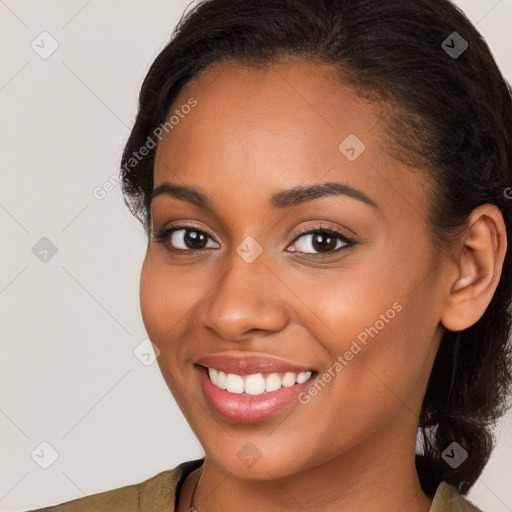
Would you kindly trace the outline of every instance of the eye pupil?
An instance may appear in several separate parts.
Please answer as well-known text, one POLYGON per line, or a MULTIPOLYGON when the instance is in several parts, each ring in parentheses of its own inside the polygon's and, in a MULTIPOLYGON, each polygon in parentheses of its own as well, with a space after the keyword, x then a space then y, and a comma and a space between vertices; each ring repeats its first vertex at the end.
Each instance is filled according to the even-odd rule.
POLYGON ((186 246, 193 249, 199 249, 203 248, 206 244, 207 240, 207 236, 203 233, 196 231, 187 230, 184 237, 186 246))
POLYGON ((324 233, 322 234, 316 234, 313 236, 312 243, 313 247, 316 251, 323 252, 336 249, 336 238, 328 233, 324 233), (324 242, 320 241, 324 239, 324 242))

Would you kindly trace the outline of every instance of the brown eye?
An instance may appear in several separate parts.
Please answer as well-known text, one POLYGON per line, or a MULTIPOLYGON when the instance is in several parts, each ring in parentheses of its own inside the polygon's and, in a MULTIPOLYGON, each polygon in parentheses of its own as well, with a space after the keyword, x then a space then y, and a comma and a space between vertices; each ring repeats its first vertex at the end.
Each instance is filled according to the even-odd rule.
POLYGON ((353 245, 353 242, 337 231, 323 229, 321 230, 311 231, 297 237, 292 247, 296 247, 292 251, 310 254, 324 254, 336 251, 344 247, 353 245))
POLYGON ((193 251, 202 250, 209 247, 218 248, 219 246, 204 232, 192 227, 187 227, 185 228, 174 228, 168 229, 154 236, 154 241, 162 243, 166 243, 171 246, 170 250, 183 251, 193 251))
MULTIPOLYGON (((185 235, 181 238, 183 239, 183 243, 186 247, 190 249, 202 249, 206 247, 208 236, 201 232, 197 231, 185 230, 185 235)), ((176 232, 173 234, 175 235, 178 233, 176 232)))

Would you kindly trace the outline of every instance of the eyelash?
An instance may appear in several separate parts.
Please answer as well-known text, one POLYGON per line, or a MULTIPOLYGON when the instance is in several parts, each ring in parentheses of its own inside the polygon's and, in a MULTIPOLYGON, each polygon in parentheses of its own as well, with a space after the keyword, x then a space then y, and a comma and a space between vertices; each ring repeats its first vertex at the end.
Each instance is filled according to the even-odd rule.
MULTIPOLYGON (((294 244, 298 239, 305 235, 312 234, 328 234, 342 241, 346 245, 325 253, 305 253, 298 251, 290 251, 310 255, 320 259, 329 257, 340 252, 345 249, 348 249, 354 246, 356 242, 339 231, 330 227, 325 227, 321 225, 312 229, 306 228, 298 232, 292 241, 290 245, 294 244)), ((183 230, 188 231, 192 231, 206 235, 208 238, 212 239, 207 233, 191 225, 180 225, 167 228, 151 236, 154 242, 163 244, 169 240, 173 232, 183 230)), ((191 253, 207 250, 209 249, 178 249, 166 247, 169 252, 178 254, 191 253)))

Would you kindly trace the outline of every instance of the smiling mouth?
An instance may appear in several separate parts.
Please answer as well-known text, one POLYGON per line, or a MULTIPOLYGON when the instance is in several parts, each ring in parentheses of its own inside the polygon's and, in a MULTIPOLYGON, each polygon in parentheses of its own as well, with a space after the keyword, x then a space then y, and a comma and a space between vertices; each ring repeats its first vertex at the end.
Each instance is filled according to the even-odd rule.
POLYGON ((270 373, 258 373, 246 375, 239 375, 235 373, 228 373, 209 367, 203 366, 208 375, 210 380, 215 386, 232 394, 257 396, 284 388, 289 388, 298 384, 302 384, 311 378, 315 372, 311 371, 295 373, 296 372, 270 373))

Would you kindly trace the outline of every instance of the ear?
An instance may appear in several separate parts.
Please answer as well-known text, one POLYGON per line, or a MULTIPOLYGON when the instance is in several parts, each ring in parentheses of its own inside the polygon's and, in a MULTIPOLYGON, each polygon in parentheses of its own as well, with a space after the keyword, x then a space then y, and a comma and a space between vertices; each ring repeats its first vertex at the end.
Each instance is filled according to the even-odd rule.
POLYGON ((468 221, 468 226, 461 240, 459 247, 459 252, 450 271, 447 284, 449 288, 447 299, 443 308, 441 316, 441 322, 444 327, 452 331, 460 331, 473 325, 481 318, 489 304, 500 279, 507 246, 506 230, 502 214, 495 205, 486 204, 478 207, 472 212, 468 221))

